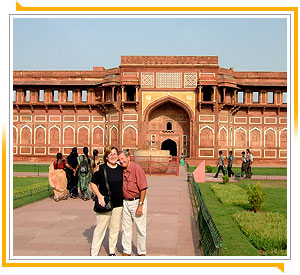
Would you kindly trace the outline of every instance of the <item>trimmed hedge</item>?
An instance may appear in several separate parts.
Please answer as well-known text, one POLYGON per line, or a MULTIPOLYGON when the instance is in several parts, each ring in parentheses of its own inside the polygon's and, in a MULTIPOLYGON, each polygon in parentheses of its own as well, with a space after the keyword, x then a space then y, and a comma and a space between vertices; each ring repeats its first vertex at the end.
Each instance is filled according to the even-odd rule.
POLYGON ((275 212, 260 212, 240 211, 232 215, 233 219, 237 222, 240 228, 245 235, 251 242, 255 247, 266 252, 265 255, 284 256, 288 253, 286 252, 287 246, 287 221, 285 217, 279 213, 275 212))
POLYGON ((235 206, 240 206, 249 208, 248 196, 246 191, 242 188, 237 186, 234 184, 225 184, 227 185, 221 184, 211 184, 211 188, 215 194, 216 196, 223 204, 235 206))

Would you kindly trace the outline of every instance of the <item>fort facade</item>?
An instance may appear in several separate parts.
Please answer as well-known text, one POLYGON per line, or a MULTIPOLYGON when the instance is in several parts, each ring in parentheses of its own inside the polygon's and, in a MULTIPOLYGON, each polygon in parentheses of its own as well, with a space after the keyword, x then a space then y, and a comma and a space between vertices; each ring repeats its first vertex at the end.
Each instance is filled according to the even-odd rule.
POLYGON ((101 67, 95 67, 90 71, 13 71, 13 161, 48 161, 61 151, 66 156, 75 145, 81 154, 83 146, 89 147, 90 151, 97 148, 101 155, 106 145, 114 145, 121 149, 139 150, 170 150, 172 155, 184 155, 192 160, 205 160, 209 163, 214 164, 220 149, 226 157, 231 149, 236 158, 240 158, 242 151, 249 147, 257 164, 286 166, 287 160, 287 72, 258 72, 237 71, 220 67, 216 56, 122 56, 120 67, 108 69, 101 67))

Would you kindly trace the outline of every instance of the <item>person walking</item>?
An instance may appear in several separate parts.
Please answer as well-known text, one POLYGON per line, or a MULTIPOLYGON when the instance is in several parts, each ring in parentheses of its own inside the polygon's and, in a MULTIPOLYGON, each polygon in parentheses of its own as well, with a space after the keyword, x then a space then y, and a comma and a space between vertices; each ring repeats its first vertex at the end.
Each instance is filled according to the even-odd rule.
POLYGON ((230 178, 232 174, 233 177, 235 175, 233 171, 232 172, 233 158, 232 150, 229 151, 228 164, 227 168, 228 174, 228 175, 230 178))
POLYGON ((62 155, 59 151, 56 156, 56 161, 50 164, 49 171, 49 183, 52 188, 53 188, 54 195, 54 199, 57 203, 60 200, 64 199, 64 200, 68 198, 67 189, 67 179, 66 174, 64 169, 66 168, 66 162, 62 157, 62 155))
POLYGON ((69 190, 70 196, 71 198, 76 199, 77 196, 78 198, 78 167, 79 169, 78 160, 77 162, 78 154, 77 149, 78 148, 74 147, 71 152, 66 159, 67 163, 71 166, 69 167, 67 166, 68 168, 66 172, 68 176, 67 175, 68 182, 67 189, 69 190))
POLYGON ((121 218, 123 207, 123 193, 122 189, 123 183, 123 168, 117 164, 118 156, 118 149, 115 147, 106 147, 104 155, 104 161, 105 163, 99 166, 99 170, 94 172, 91 182, 91 189, 98 198, 99 205, 105 206, 104 197, 108 195, 108 191, 106 185, 105 174, 104 170, 105 170, 111 195, 111 199, 113 207, 112 211, 100 213, 96 213, 96 227, 94 231, 91 250, 91 256, 97 256, 99 252, 108 227, 109 229, 109 256, 116 256, 116 248, 121 222, 121 218))
POLYGON ((131 256, 132 250, 132 231, 133 221, 135 222, 137 229, 137 250, 138 256, 146 256, 147 251, 146 248, 146 232, 147 210, 147 203, 146 192, 148 187, 145 173, 143 169, 137 164, 131 161, 130 153, 127 151, 120 151, 118 157, 120 164, 123 168, 123 195, 124 199, 123 203, 122 224, 122 236, 123 256, 131 256))
POLYGON ((80 189, 80 191, 82 195, 82 199, 85 201, 90 199, 90 195, 88 190, 91 179, 92 174, 91 161, 92 161, 91 157, 89 157, 88 153, 89 151, 87 147, 83 147, 83 153, 85 153, 78 157, 79 174, 78 181, 78 185, 80 189))
POLYGON ((246 159, 247 163, 246 168, 246 176, 247 178, 251 178, 252 176, 252 171, 251 167, 253 162, 253 156, 249 149, 246 149, 246 159))
POLYGON ((247 173, 247 171, 246 173, 247 169, 247 161, 244 150, 242 153, 242 158, 241 173, 241 177, 243 177, 245 173, 245 177, 247 173))
POLYGON ((97 149, 94 149, 93 152, 93 157, 91 165, 92 169, 92 173, 94 174, 97 170, 98 172, 99 167, 101 163, 101 159, 99 157, 99 153, 97 149))
POLYGON ((218 168, 217 172, 214 177, 215 178, 217 178, 220 171, 220 169, 225 177, 224 164, 224 158, 222 154, 222 151, 219 151, 219 155, 216 165, 217 163, 218 168))

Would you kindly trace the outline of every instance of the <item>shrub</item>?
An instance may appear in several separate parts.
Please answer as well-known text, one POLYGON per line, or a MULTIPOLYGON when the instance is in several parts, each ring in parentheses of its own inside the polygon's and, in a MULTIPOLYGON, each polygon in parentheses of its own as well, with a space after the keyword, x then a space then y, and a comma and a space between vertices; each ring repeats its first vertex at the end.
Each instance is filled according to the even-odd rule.
POLYGON ((242 188, 237 186, 234 184, 230 184, 225 185, 221 184, 213 184, 212 183, 211 188, 216 195, 217 198, 223 203, 227 205, 231 205, 236 206, 238 205, 244 207, 248 206, 248 200, 246 191, 242 188))
POLYGON ((206 173, 212 173, 213 171, 213 167, 212 167, 208 165, 206 167, 206 173))
POLYGON ((259 181, 258 180, 257 184, 253 185, 248 184, 248 190, 247 192, 248 196, 248 200, 252 210, 255 212, 259 211, 262 208, 264 199, 264 194, 263 196, 261 185, 259 181))
POLYGON ((228 184, 229 182, 229 178, 228 174, 226 174, 222 177, 223 181, 222 183, 224 184, 228 184))
POLYGON ((262 250, 266 251, 266 255, 276 255, 281 256, 286 255, 287 243, 287 221, 285 217, 279 213, 271 212, 258 212, 240 211, 232 215, 233 219, 238 223, 242 231, 255 247, 262 250))

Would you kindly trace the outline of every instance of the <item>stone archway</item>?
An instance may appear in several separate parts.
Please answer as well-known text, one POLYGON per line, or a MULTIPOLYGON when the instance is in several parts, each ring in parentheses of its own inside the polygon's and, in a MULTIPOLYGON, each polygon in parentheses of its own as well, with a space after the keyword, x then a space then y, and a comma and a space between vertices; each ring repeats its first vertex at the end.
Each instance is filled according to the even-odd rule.
MULTIPOLYGON (((154 102, 147 107, 144 113, 144 131, 143 135, 145 139, 144 141, 146 146, 144 148, 148 150, 161 150, 163 142, 167 140, 172 140, 176 146, 176 154, 174 149, 170 155, 179 155, 184 151, 189 158, 192 154, 192 131, 193 127, 192 112, 186 104, 175 98, 169 96, 158 101, 154 102)), ((170 148, 174 147, 169 144, 170 148)))
POLYGON ((170 151, 170 155, 173 156, 177 156, 177 146, 176 142, 171 139, 166 139, 168 140, 163 141, 161 145, 161 150, 168 150, 170 151))

